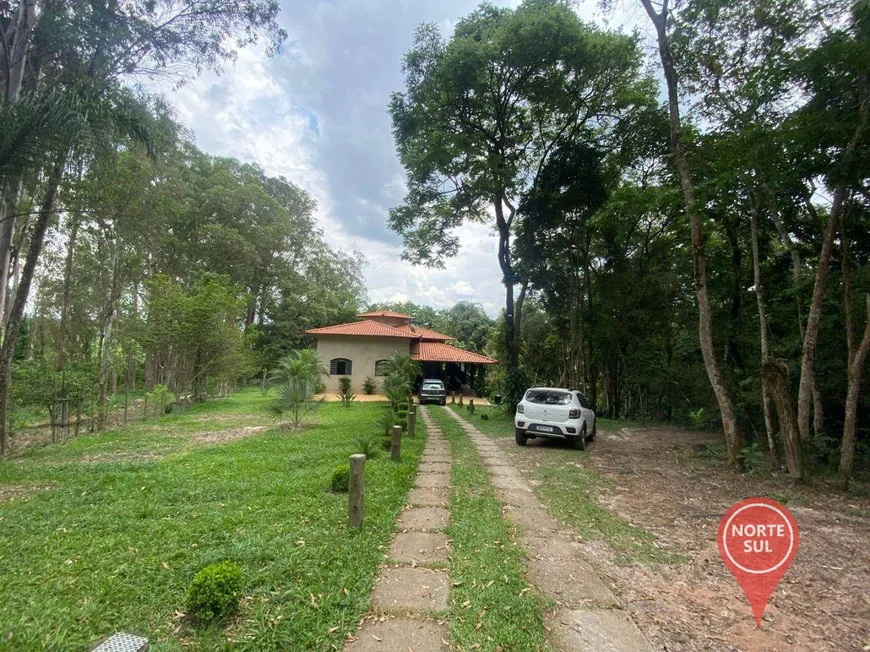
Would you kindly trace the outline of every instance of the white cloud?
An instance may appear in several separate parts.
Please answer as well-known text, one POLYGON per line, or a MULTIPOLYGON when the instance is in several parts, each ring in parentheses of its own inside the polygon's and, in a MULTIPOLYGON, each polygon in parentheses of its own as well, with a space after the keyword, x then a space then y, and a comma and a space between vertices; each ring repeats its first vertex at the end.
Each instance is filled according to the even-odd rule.
MULTIPOLYGON (((179 90, 162 89, 177 106, 180 121, 194 132, 197 143, 206 152, 257 163, 270 175, 282 175, 306 189, 318 202, 318 218, 330 243, 347 251, 360 250, 369 260, 366 277, 370 301, 410 300, 443 309, 462 299, 480 302, 493 317, 503 308, 504 290, 496 257, 497 241, 491 229, 475 223, 458 229, 461 246, 458 256, 444 261, 445 270, 415 267, 402 260, 400 240, 386 229, 387 210, 403 201, 404 174, 396 158, 386 109, 390 92, 401 88, 401 57, 411 44, 414 27, 423 21, 434 21, 449 29, 479 3, 475 0, 346 0, 339 1, 283 0, 281 19, 290 34, 290 43, 280 57, 270 60, 254 47, 240 52, 237 63, 220 76, 209 74, 179 90)), ((580 14, 587 20, 603 21, 592 3, 581 7, 580 14)), ((636 11, 620 24, 637 24, 636 11)), ((504 4, 516 4, 518 0, 505 0, 504 4)))

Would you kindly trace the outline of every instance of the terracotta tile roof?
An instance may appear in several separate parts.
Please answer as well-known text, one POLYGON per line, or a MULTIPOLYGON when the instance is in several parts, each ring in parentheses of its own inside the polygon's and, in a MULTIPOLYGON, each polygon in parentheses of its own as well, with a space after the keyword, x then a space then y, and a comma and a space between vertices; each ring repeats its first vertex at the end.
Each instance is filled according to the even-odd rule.
POLYGON ((389 310, 384 310, 382 311, 375 311, 357 314, 356 316, 361 318, 378 317, 399 318, 411 320, 412 316, 389 310))
POLYGON ((454 338, 423 327, 414 326, 407 324, 403 324, 395 327, 396 329, 401 330, 410 334, 414 337, 420 339, 429 340, 450 341, 454 339, 454 338))
POLYGON ((361 321, 335 325, 307 330, 305 333, 319 335, 340 335, 390 337, 409 338, 413 337, 408 333, 375 321, 369 320, 363 320, 361 321))
POLYGON ((497 360, 484 355, 479 354, 468 351, 439 342, 416 341, 411 343, 411 358, 425 362, 464 362, 478 364, 497 364, 497 360))

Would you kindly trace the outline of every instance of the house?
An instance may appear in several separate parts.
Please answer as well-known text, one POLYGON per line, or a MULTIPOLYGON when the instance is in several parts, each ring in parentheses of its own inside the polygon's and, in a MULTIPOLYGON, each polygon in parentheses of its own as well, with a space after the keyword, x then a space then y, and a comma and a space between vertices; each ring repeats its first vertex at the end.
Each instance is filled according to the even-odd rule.
POLYGON ((459 389, 463 386, 473 391, 481 365, 496 365, 497 361, 487 356, 464 350, 450 345, 451 337, 428 329, 412 325, 411 316, 386 310, 358 314, 359 321, 312 329, 305 332, 316 336, 318 353, 322 361, 328 365, 330 376, 325 380, 327 392, 338 391, 339 377, 346 376, 351 378, 353 391, 361 393, 366 377, 372 377, 380 385, 386 373, 386 361, 396 351, 410 355, 412 359, 420 361, 424 378, 442 378, 450 389, 459 389))

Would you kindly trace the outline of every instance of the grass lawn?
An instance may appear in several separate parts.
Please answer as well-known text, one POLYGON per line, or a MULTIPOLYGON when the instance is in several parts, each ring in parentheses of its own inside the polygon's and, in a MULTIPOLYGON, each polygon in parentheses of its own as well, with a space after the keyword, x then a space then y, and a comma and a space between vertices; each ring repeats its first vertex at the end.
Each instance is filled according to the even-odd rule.
POLYGON ((121 630, 149 636, 154 651, 177 650, 189 643, 201 649, 304 650, 338 648, 368 606, 371 588, 394 524, 411 485, 424 437, 403 441, 403 463, 394 464, 383 453, 366 467, 366 523, 359 533, 347 529, 347 496, 328 492, 332 470, 354 452, 351 441, 355 433, 373 432, 383 404, 359 403, 346 410, 336 403, 323 405, 310 427, 298 433, 279 432, 264 414, 266 399, 254 388, 147 423, 32 450, 0 465, 0 650, 81 650, 105 634, 121 630), (238 614, 221 629, 197 629, 183 617, 185 591, 195 572, 207 564, 229 559, 242 566, 245 596, 238 614))
POLYGON ((511 527, 502 516, 501 507, 478 454, 466 433, 441 407, 428 407, 429 411, 451 445, 453 460, 450 501, 451 521, 448 533, 452 543, 451 578, 453 582, 448 617, 453 645, 462 650, 530 650, 547 649, 542 612, 553 605, 528 585, 523 574, 524 551, 511 541, 511 527))
MULTIPOLYGON (((569 445, 554 445, 534 448, 534 461, 530 457, 531 449, 518 449, 514 460, 535 483, 535 491, 553 516, 571 526, 584 538, 605 540, 617 553, 616 561, 621 564, 642 563, 651 565, 680 563, 688 558, 658 544, 652 534, 610 513, 598 501, 599 494, 612 488, 614 483, 596 470, 581 463, 588 453, 576 450, 569 445)), ((451 408, 484 433, 496 439, 514 437, 514 417, 508 417, 502 409, 494 407, 477 407, 473 416, 466 408, 455 405, 451 408)), ((599 418, 596 425, 599 432, 618 427, 613 420, 599 418)))

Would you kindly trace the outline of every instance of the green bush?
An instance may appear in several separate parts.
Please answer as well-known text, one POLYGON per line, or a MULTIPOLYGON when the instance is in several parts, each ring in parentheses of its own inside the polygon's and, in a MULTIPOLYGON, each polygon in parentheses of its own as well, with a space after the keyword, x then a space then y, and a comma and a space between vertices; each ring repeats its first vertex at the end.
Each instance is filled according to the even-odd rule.
POLYGON ((378 443, 378 436, 373 433, 369 434, 358 434, 353 440, 354 453, 365 455, 367 459, 371 459, 376 458, 379 452, 378 443))
POLYGON ((330 488, 333 493, 345 493, 349 491, 350 469, 348 464, 337 466, 333 471, 330 488))
POLYGON ((365 380, 363 384, 363 388, 364 392, 368 395, 372 395, 375 391, 377 387, 376 382, 373 378, 369 376, 365 380))
POLYGON ((705 429, 708 425, 708 420, 703 407, 701 407, 694 411, 690 411, 688 414, 689 421, 692 428, 698 430, 705 429))
POLYGON ((481 420, 489 420, 489 415, 485 412, 480 415, 481 420))
POLYGON ((382 448, 386 451, 390 451, 392 447, 392 433, 388 432, 387 434, 383 435, 382 440, 382 448))
POLYGON ((339 377, 339 393, 346 394, 350 393, 352 383, 351 378, 346 376, 339 377))
POLYGON ((223 620, 237 608, 240 599, 242 588, 242 577, 241 570, 237 564, 229 561, 225 561, 205 567, 196 574, 190 584, 187 595, 187 613, 202 622, 210 622, 223 620))

